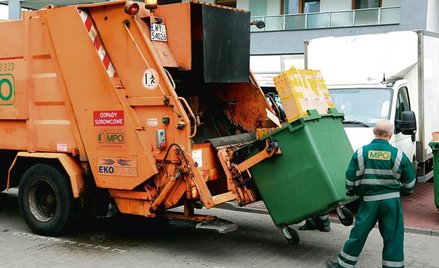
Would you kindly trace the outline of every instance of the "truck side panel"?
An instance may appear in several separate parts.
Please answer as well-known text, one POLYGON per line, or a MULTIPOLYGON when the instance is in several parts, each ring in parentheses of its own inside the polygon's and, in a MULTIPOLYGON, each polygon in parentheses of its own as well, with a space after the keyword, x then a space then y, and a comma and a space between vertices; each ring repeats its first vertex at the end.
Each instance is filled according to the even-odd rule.
POLYGON ((31 133, 29 145, 29 151, 34 152, 36 151, 65 152, 75 153, 78 147, 74 135, 72 119, 69 114, 66 106, 69 105, 67 96, 65 96, 62 86, 62 78, 61 74, 57 72, 54 57, 51 53, 48 35, 44 26, 39 16, 30 16, 27 21, 29 22, 28 30, 28 46, 29 56, 28 67, 31 74, 29 78, 31 89, 29 99, 29 109, 31 114, 28 126, 31 133))
POLYGON ((48 50, 48 44, 42 30, 40 18, 36 15, 30 18, 28 14, 22 21, 4 22, 0 24, 0 31, 11 32, 9 42, 1 43, 0 74, 1 87, 0 114, 0 132, 2 137, 0 144, 3 148, 32 152, 39 151, 52 151, 71 152, 76 150, 76 145, 66 108, 65 97, 60 89, 60 84, 51 55, 48 50), (24 44, 28 44, 25 49, 24 44))
MULTIPOLYGON (((76 7, 69 7, 45 12, 44 19, 48 26, 53 46, 63 75, 67 90, 90 163, 98 187, 131 190, 152 176, 157 173, 153 156, 143 129, 125 98, 126 94, 125 89, 130 83, 122 84, 118 78, 111 79, 108 74, 99 56, 76 7), (110 144, 107 139, 102 139, 109 134, 120 134, 123 138, 123 143, 110 144), (107 142, 105 146, 101 146, 102 141, 107 142), (71 40, 72 36, 75 40, 74 44, 71 40)), ((139 74, 137 82, 140 86, 143 75, 137 67, 134 60, 130 73, 139 74)), ((118 46, 118 53, 135 60, 131 52, 136 50, 128 51, 123 47, 118 46)), ((126 35, 122 42, 132 43, 126 35)), ((114 33, 120 32, 115 26, 114 33)), ((119 27, 123 27, 122 19, 119 27)), ((111 46, 104 43, 108 49, 111 46)), ((111 61, 113 54, 109 53, 111 61)))
POLYGON ((112 7, 90 9, 90 14, 93 18, 108 52, 111 56, 112 61, 123 83, 126 90, 125 95, 130 103, 137 101, 137 104, 133 108, 139 121, 140 126, 145 129, 146 136, 143 138, 153 144, 154 155, 159 159, 163 156, 165 152, 160 152, 155 144, 156 138, 156 130, 161 129, 165 130, 168 144, 175 143, 183 145, 188 150, 190 150, 190 141, 188 137, 190 133, 190 126, 180 130, 176 128, 178 121, 182 121, 188 123, 189 121, 181 106, 164 70, 161 65, 160 58, 150 38, 150 30, 143 20, 136 20, 125 14, 120 14, 120 6, 114 6, 112 7), (151 82, 150 78, 146 81, 149 72, 154 74, 154 78, 157 84, 148 86, 147 83, 151 82), (169 98, 171 108, 163 105, 163 97, 169 98), (169 124, 162 124, 162 118, 167 116, 170 120, 169 124), (128 20, 130 24, 129 28, 124 26, 123 20, 128 20), (148 101, 154 99, 158 99, 160 103, 155 103, 148 101), (175 113, 176 111, 180 116, 175 113))
POLYGON ((0 44, 0 137, 0 148, 5 148, 23 150, 27 150, 27 144, 23 142, 17 143, 17 140, 25 141, 28 140, 28 134, 26 126, 26 121, 29 113, 27 99, 28 101, 27 78, 28 74, 25 59, 25 49, 26 39, 24 33, 25 29, 25 25, 24 21, 0 22, 0 31, 4 33, 9 33, 0 44))

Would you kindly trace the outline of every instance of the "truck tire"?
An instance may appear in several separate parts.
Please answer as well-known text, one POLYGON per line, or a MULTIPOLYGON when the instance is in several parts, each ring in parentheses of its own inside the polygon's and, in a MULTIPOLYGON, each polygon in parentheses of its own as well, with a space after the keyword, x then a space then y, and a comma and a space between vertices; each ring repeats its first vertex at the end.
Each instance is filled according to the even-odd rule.
POLYGON ((69 179, 65 173, 54 167, 46 164, 36 164, 27 170, 24 174, 19 187, 18 201, 20 211, 24 219, 31 230, 38 234, 48 236, 58 236, 65 232, 71 225, 75 219, 76 211, 76 207, 69 181, 69 179))

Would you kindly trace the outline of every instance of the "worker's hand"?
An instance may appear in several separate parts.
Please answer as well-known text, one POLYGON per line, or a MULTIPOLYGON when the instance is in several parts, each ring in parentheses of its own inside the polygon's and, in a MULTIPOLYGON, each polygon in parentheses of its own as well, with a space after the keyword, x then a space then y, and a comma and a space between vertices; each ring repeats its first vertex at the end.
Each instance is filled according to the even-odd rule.
POLYGON ((353 196, 357 195, 355 191, 353 190, 347 190, 346 195, 349 196, 353 196))
POLYGON ((403 187, 402 187, 400 192, 402 196, 410 196, 413 192, 414 191, 410 191, 406 189, 403 187))

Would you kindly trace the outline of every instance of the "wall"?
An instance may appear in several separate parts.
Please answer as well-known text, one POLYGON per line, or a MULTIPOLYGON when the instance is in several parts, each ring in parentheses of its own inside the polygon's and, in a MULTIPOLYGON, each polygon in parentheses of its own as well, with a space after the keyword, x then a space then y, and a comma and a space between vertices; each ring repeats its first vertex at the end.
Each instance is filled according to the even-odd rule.
POLYGON ((439 1, 435 0, 429 0, 428 3, 427 21, 425 22, 427 23, 426 30, 434 32, 439 32, 439 1))
POLYGON ((252 0, 249 4, 249 11, 251 12, 251 16, 263 16, 267 15, 267 0, 252 0))
POLYGON ((383 0, 382 7, 391 7, 400 6, 401 2, 401 0, 383 0))
POLYGON ((237 8, 247 10, 249 10, 249 1, 251 0, 238 0, 237 3, 237 8))
MULTIPOLYGON (((277 1, 267 0, 268 4, 267 4, 268 6, 267 11, 267 15, 277 15, 281 14, 281 1, 277 1)), ((251 0, 253 1, 255 0, 251 0)))
POLYGON ((281 2, 276 0, 277 1, 271 0, 238 0, 237 3, 237 7, 240 8, 250 10, 251 14, 251 16, 256 16, 275 15, 279 15, 281 12, 281 2))
POLYGON ((4 5, 0 5, 0 21, 1 19, 5 20, 8 19, 8 6, 4 5))

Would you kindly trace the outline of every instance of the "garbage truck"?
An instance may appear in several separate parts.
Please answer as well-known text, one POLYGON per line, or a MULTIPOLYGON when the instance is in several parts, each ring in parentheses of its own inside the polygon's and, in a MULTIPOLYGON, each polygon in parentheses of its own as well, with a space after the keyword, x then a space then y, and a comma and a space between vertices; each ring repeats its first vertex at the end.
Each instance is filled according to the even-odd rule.
POLYGON ((439 112, 437 104, 439 100, 439 76, 439 34, 423 31, 401 31, 385 33, 338 37, 326 37, 305 41, 305 68, 317 69, 321 70, 329 89, 332 98, 338 110, 345 114, 344 126, 353 148, 356 149, 373 139, 372 129, 377 121, 385 118, 395 122, 395 131, 390 143, 404 151, 412 161, 417 173, 417 182, 424 182, 433 177, 432 163, 433 157, 431 149, 428 145, 432 138, 432 132, 439 130, 439 112))
MULTIPOLYGON (((271 192, 270 186, 261 190, 255 185, 250 169, 265 160, 282 157, 287 151, 279 149, 289 142, 281 144, 271 137, 255 139, 255 129, 276 126, 276 116, 249 70, 250 12, 193 1, 159 6, 155 2, 112 1, 103 3, 74 5, 58 7, 49 5, 39 10, 23 12, 20 20, 0 22, 0 32, 5 37, 0 45, 0 191, 18 187, 19 209, 28 226, 36 233, 49 236, 63 235, 83 215, 106 215, 109 210, 151 218, 163 217, 186 220, 214 222, 216 217, 195 214, 197 208, 210 208, 232 200, 242 206, 260 200, 262 191, 271 192), (181 211, 169 211, 177 207, 184 207, 181 211), (253 151, 242 149, 250 145, 253 151)), ((309 211, 297 210, 300 216, 276 222, 290 243, 298 244, 298 235, 289 225, 342 204, 345 200, 342 176, 336 176, 338 193, 326 192, 329 197, 309 211)), ((293 204, 282 202, 275 207, 286 215, 293 204)), ((335 186, 328 180, 328 187, 332 191, 335 186)), ((338 116, 333 124, 342 123, 338 116)))

